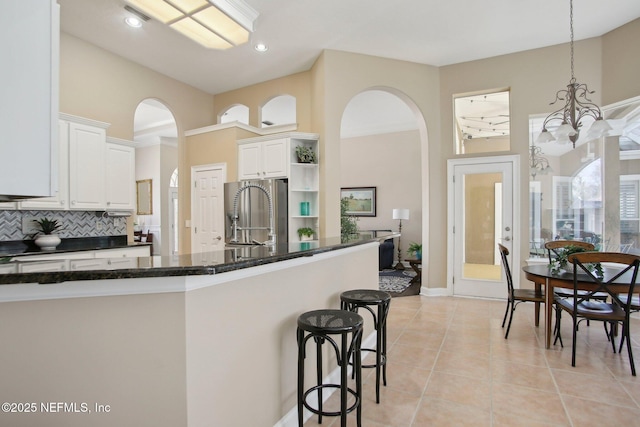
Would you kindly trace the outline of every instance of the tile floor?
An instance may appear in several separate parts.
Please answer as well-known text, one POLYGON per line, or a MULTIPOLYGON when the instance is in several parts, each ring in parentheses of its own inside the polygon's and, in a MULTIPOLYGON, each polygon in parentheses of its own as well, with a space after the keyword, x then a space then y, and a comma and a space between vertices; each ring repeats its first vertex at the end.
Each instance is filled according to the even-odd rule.
MULTIPOLYGON (((501 324, 506 302, 447 297, 410 296, 392 299, 388 322, 388 385, 381 388, 381 404, 375 404, 375 375, 373 369, 364 369, 363 427, 472 426, 587 426, 610 425, 640 426, 640 317, 636 316, 632 321, 634 353, 639 372, 638 378, 631 375, 625 349, 622 355, 613 353, 600 322, 592 322, 591 326, 581 326, 578 336, 577 367, 571 367, 571 320, 563 317, 564 349, 558 345, 549 350, 544 349, 544 329, 534 327, 533 304, 521 304, 516 309, 509 338, 505 340, 501 324)), ((340 426, 340 417, 325 417, 321 426, 340 426)), ((348 426, 356 426, 355 412, 349 415, 348 426)), ((304 426, 317 426, 317 416, 313 416, 304 426)), ((327 405, 336 397, 334 392, 327 405)))

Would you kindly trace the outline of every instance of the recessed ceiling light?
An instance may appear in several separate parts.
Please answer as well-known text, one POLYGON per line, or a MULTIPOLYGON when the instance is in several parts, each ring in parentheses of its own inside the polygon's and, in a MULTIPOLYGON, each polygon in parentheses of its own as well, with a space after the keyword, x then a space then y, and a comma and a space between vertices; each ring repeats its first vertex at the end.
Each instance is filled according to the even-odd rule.
POLYGON ((262 43, 259 43, 254 46, 254 49, 259 52, 265 52, 268 50, 268 46, 266 44, 262 43))
POLYGON ((125 4, 124 9, 134 16, 127 16, 125 19, 125 23, 130 26, 135 28, 139 28, 142 26, 142 22, 147 22, 150 18, 141 12, 125 4))
POLYGON ((125 19, 125 23, 131 27, 138 28, 142 26, 142 24, 141 20, 135 17, 128 17, 126 18, 125 19))

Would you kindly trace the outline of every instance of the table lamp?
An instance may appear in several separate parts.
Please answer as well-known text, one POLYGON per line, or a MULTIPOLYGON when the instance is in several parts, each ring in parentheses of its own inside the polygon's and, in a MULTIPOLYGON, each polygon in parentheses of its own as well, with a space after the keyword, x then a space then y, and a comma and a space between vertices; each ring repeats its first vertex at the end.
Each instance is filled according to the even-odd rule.
POLYGON ((393 209, 392 216, 394 220, 399 220, 399 232, 400 236, 398 238, 398 261, 394 268, 396 270, 404 270, 405 268, 402 262, 401 241, 402 220, 409 220, 409 209, 403 208, 399 208, 397 209, 393 209))

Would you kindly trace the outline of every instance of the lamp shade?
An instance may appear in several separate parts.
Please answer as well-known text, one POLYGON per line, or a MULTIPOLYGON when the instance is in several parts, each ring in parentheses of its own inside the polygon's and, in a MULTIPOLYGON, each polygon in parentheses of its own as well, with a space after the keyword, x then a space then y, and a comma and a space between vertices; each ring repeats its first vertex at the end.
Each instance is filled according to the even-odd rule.
POLYGON ((401 209, 393 209, 393 213, 392 215, 393 219, 398 220, 409 220, 410 215, 409 214, 409 209, 399 208, 401 209))

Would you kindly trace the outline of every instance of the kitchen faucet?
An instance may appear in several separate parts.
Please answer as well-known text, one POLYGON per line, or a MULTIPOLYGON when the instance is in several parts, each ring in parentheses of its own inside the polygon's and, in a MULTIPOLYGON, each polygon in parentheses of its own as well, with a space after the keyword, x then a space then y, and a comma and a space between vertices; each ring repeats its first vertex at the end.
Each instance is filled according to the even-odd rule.
POLYGON ((255 188, 261 190, 266 196, 268 201, 269 227, 256 227, 244 228, 247 229, 267 229, 268 237, 270 239, 265 242, 254 242, 262 245, 275 246, 276 242, 273 208, 273 200, 269 191, 264 187, 258 184, 252 183, 246 183, 246 185, 238 189, 235 195, 233 205, 232 230, 233 235, 230 241, 233 243, 238 243, 237 231, 243 229, 238 226, 238 199, 240 194, 244 191, 250 188, 255 188))

